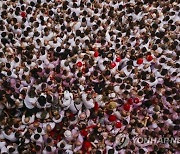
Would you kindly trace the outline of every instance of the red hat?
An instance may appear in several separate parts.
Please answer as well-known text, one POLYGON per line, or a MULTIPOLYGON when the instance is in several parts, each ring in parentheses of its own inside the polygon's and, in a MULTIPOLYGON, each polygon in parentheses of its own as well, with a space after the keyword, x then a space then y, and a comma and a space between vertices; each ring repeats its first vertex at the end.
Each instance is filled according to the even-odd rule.
POLYGON ((129 111, 130 109, 130 104, 126 103, 126 105, 125 103, 123 107, 125 111, 129 111))
POLYGON ((121 61, 121 57, 117 57, 116 60, 116 62, 120 62, 121 61))
POLYGON ((118 118, 114 115, 110 115, 108 119, 110 122, 116 121, 117 119, 118 118))
POLYGON ((94 57, 98 57, 99 56, 99 52, 97 51, 94 52, 94 57))
POLYGON ((139 98, 134 98, 134 103, 137 103, 135 104, 139 103, 139 98))
POLYGON ((61 136, 62 135, 58 134, 56 140, 53 140, 57 142, 56 143, 60 141, 61 140, 61 136))
POLYGON ((55 134, 55 131, 53 129, 50 133, 49 131, 49 134, 52 138, 55 134))
POLYGON ((77 62, 77 66, 80 67, 82 67, 83 63, 82 65, 82 62, 77 62))
POLYGON ((94 110, 97 111, 98 111, 99 107, 98 103, 96 101, 95 103, 94 110))
POLYGON ((133 104, 133 100, 134 99, 130 98, 127 100, 128 104, 132 105, 133 104))
POLYGON ((116 122, 115 127, 117 128, 121 128, 122 127, 122 123, 120 122, 116 122))
POLYGON ((85 67, 83 67, 82 70, 83 73, 85 73, 85 67))
POLYGON ((83 149, 87 151, 88 149, 92 147, 91 143, 88 141, 84 141, 83 144, 83 149))
POLYGON ((115 62, 111 62, 110 67, 113 68, 117 65, 116 64, 115 62))
POLYGON ((137 60, 137 64, 139 64, 139 65, 143 63, 143 58, 138 58, 137 60))
POLYGON ((69 117, 71 118, 75 116, 73 113, 70 113, 69 117))
POLYGON ((148 60, 146 61, 150 61, 154 58, 150 55, 147 55, 146 59, 148 60))
POLYGON ((26 12, 21 12, 21 15, 24 19, 26 16, 26 12))
POLYGON ((91 125, 87 127, 85 128, 88 129, 97 127, 97 125, 91 125))
POLYGON ((84 130, 81 130, 81 135, 85 137, 86 136, 88 135, 88 132, 84 130))

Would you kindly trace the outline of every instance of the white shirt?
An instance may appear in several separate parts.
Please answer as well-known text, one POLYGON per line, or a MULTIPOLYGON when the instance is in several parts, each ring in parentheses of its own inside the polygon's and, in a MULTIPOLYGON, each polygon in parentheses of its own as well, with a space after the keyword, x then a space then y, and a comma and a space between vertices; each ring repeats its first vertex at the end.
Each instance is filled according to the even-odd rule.
POLYGON ((3 130, 2 133, 4 137, 5 138, 11 141, 16 141, 15 133, 13 132, 12 131, 10 135, 7 135, 3 130))
POLYGON ((87 96, 87 94, 83 93, 82 95, 82 99, 84 104, 87 109, 90 109, 94 107, 93 99, 87 100, 89 101, 86 100, 87 96))
POLYGON ((27 94, 24 100, 24 103, 27 108, 30 109, 34 108, 35 103, 37 102, 37 98, 36 97, 32 98, 30 98, 27 94))
POLYGON ((64 96, 62 100, 62 107, 65 107, 67 110, 69 108, 73 99, 73 94, 66 90, 65 92, 64 90, 64 96))

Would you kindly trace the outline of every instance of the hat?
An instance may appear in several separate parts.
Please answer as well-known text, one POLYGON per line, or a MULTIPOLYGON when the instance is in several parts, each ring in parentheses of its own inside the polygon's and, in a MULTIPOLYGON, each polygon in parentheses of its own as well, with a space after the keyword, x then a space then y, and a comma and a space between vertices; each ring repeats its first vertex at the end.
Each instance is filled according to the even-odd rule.
POLYGON ((67 61, 65 61, 64 64, 65 66, 69 66, 69 62, 67 61))
POLYGON ((117 107, 117 103, 115 102, 110 102, 108 106, 108 109, 115 109, 117 107))
POLYGON ((75 98, 74 102, 76 103, 74 104, 80 104, 81 103, 81 99, 79 98, 75 98))
POLYGON ((87 96, 88 99, 91 99, 92 97, 89 93, 87 96))
POLYGON ((72 134, 71 131, 67 130, 64 132, 64 135, 67 139, 67 137, 71 137, 72 134))

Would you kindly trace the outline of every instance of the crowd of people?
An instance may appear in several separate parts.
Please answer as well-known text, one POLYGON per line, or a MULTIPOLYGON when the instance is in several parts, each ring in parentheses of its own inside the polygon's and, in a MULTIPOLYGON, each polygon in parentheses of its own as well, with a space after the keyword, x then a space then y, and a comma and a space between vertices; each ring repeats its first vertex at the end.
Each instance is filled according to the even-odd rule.
POLYGON ((145 137, 180 137, 179 127, 180 121, 179 117, 180 111, 179 100, 180 78, 180 63, 179 59, 180 51, 179 41, 180 41, 179 33, 180 15, 178 0, 155 1, 150 0, 36 0, 1 0, 0 5, 0 119, 0 154, 105 154, 133 154, 138 153, 143 154, 180 153, 179 144, 138 144, 133 142, 133 138, 138 136, 145 137), (121 143, 122 135, 129 139, 129 143, 123 147, 121 143))

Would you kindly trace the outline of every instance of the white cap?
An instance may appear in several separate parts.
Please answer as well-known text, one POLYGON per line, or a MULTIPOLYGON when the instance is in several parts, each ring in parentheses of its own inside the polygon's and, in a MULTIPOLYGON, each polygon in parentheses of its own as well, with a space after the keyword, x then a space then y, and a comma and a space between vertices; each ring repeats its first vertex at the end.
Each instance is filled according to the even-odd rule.
POLYGON ((67 137, 71 137, 72 134, 71 131, 67 130, 64 132, 64 135, 67 139, 67 137))

